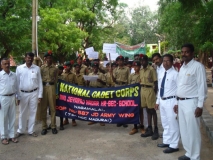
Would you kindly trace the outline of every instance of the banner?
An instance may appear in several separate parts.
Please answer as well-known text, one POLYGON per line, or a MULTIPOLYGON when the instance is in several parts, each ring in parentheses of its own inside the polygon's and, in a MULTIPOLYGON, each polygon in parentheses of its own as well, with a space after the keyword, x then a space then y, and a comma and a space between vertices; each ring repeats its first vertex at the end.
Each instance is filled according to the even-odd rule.
POLYGON ((114 44, 104 43, 103 46, 103 52, 107 54, 110 53, 116 53, 116 44, 114 44))
POLYGON ((60 117, 64 117, 72 119, 105 123, 110 123, 114 124, 118 123, 125 124, 139 124, 139 118, 140 96, 140 84, 134 84, 120 87, 106 88, 90 88, 77 86, 66 82, 61 80, 59 80, 57 89, 58 97, 56 101, 56 115, 60 117))
POLYGON ((145 44, 144 42, 133 46, 127 46, 122 44, 116 43, 117 44, 116 53, 125 57, 130 57, 128 58, 132 60, 134 59, 134 55, 137 54, 146 54, 145 44))

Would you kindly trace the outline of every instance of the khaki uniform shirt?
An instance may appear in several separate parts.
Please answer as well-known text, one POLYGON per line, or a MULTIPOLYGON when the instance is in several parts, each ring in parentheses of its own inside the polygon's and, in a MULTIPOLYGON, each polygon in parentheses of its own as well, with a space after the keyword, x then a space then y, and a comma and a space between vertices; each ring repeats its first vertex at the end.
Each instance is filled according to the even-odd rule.
POLYGON ((58 67, 57 69, 54 65, 48 66, 46 64, 42 66, 41 67, 41 73, 42 81, 45 82, 52 82, 56 83, 58 80, 58 67))
POLYGON ((131 84, 140 83, 140 74, 133 73, 131 74, 130 75, 128 80, 128 84, 131 84))
POLYGON ((58 75, 58 79, 63 80, 64 80, 64 78, 63 73, 62 75, 58 75))
POLYGON ((112 77, 110 73, 110 72, 106 73, 105 72, 106 81, 106 85, 107 87, 111 87, 115 86, 115 84, 112 79, 112 77))
POLYGON ((78 84, 80 86, 85 86, 85 81, 83 75, 84 74, 76 74, 77 85, 78 84))
POLYGON ((80 73, 83 75, 88 75, 89 74, 88 71, 87 66, 83 64, 82 64, 80 69, 80 73))
MULTIPOLYGON (((90 81, 89 87, 98 88, 102 88, 106 86, 101 83, 102 82, 95 81, 90 81)), ((103 74, 99 72, 96 74, 94 72, 89 74, 90 76, 94 75, 98 75, 98 79, 100 79, 104 82, 106 82, 106 78, 105 78, 104 74, 103 74)))
POLYGON ((125 82, 127 84, 128 83, 128 79, 130 74, 129 68, 125 66, 124 66, 120 68, 119 66, 113 70, 113 75, 116 80, 116 84, 117 83, 125 82))
POLYGON ((154 86, 154 82, 157 81, 157 75, 156 70, 152 67, 148 65, 145 69, 143 67, 140 71, 140 78, 141 82, 140 84, 151 86, 154 86))
POLYGON ((72 84, 77 84, 76 75, 75 74, 71 72, 67 73, 66 72, 61 74, 64 76, 64 81, 68 82, 72 84))

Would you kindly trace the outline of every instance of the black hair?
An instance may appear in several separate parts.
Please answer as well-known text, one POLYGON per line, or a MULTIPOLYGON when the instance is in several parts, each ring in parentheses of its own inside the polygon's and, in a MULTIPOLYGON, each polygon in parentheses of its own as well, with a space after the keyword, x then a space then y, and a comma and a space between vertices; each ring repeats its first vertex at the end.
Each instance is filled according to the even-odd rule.
POLYGON ((162 58, 167 57, 171 60, 169 61, 173 63, 173 56, 170 54, 166 54, 162 56, 164 57, 162 58))
POLYGON ((152 59, 156 56, 158 56, 160 59, 161 57, 160 53, 155 53, 153 54, 152 55, 152 59))
POLYGON ((34 57, 34 53, 30 52, 26 52, 28 53, 25 53, 25 57, 30 56, 30 57, 34 57))
POLYGON ((9 58, 2 58, 1 63, 2 65, 2 61, 5 60, 9 60, 9 58))
POLYGON ((189 48, 191 52, 194 52, 194 45, 190 43, 187 43, 183 45, 182 44, 181 49, 185 47, 189 48))

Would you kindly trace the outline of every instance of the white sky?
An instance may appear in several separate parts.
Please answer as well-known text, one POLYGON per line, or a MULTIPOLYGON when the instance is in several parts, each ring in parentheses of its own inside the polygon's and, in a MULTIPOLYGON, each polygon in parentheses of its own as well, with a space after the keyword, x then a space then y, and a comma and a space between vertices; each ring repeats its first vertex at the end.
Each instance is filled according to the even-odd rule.
POLYGON ((149 6, 151 10, 152 11, 156 11, 158 8, 157 2, 160 0, 119 0, 120 2, 125 3, 127 4, 129 8, 133 8, 137 7, 141 5, 142 6, 149 6))

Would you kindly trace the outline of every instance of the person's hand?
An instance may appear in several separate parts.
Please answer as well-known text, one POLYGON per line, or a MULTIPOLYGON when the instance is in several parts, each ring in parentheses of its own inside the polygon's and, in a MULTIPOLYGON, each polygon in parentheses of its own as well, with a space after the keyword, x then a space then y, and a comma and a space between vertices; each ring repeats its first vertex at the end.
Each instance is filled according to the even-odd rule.
POLYGON ((38 103, 42 102, 41 101, 41 98, 38 98, 38 103))
POLYGON ((200 117, 202 115, 203 109, 198 107, 197 107, 195 111, 195 117, 200 117))
POLYGON ((175 105, 173 109, 176 114, 178 114, 178 105, 175 105))
POLYGON ((155 110, 158 110, 159 108, 159 104, 155 104, 155 110))

